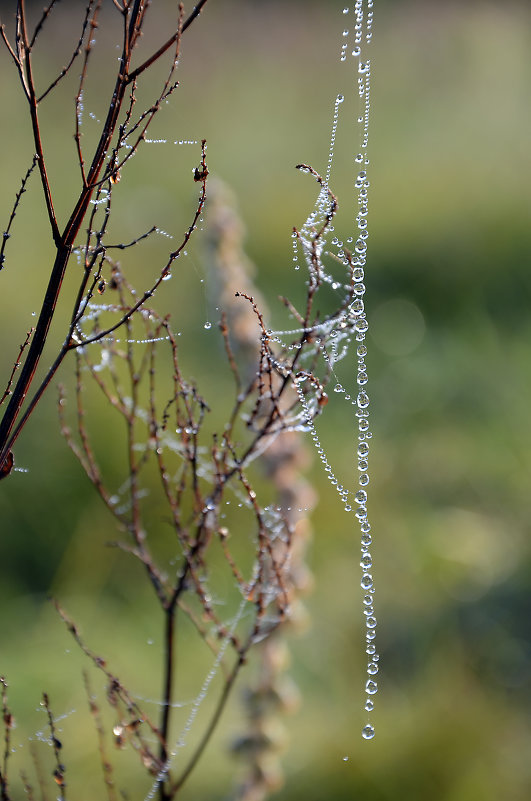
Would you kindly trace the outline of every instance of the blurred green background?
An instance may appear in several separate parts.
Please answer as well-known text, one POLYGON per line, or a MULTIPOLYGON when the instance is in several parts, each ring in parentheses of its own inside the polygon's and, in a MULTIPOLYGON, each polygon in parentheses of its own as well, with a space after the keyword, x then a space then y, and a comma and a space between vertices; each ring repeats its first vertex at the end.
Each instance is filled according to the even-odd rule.
MULTIPOLYGON (((314 538, 308 560, 315 577, 315 591, 306 601, 311 620, 309 630, 292 641, 292 673, 304 702, 289 721, 290 745, 284 757, 285 782, 278 799, 477 801, 524 800, 531 795, 531 665, 529 515, 531 358, 529 192, 528 188, 531 62, 531 9, 524 3, 381 2, 376 2, 372 61, 371 182, 366 304, 372 331, 368 341, 373 439, 370 492, 381 663, 372 742, 361 740, 365 658, 359 580, 359 534, 316 464, 310 470, 321 500, 313 515, 314 538)), ((292 268, 290 231, 303 222, 316 197, 313 183, 292 168, 301 161, 325 170, 334 99, 339 91, 346 95, 331 184, 340 201, 343 234, 355 234, 352 155, 357 149, 354 59, 339 63, 344 2, 211 2, 183 41, 180 88, 154 125, 152 138, 207 139, 209 170, 233 189, 247 230, 246 250, 258 268, 257 283, 270 304, 273 325, 284 323, 276 295, 298 296, 301 278, 292 268)), ((52 387, 16 447, 17 466, 26 469, 0 484, 0 671, 10 682, 10 702, 19 723, 13 741, 21 760, 29 755, 29 738, 44 727, 39 694, 48 689, 57 715, 75 710, 62 721, 72 795, 83 796, 74 779, 75 766, 97 745, 83 695, 81 669, 85 665, 45 598, 52 592, 75 617, 90 644, 107 656, 115 671, 141 692, 159 693, 154 651, 161 640, 149 591, 139 583, 137 568, 104 543, 116 536, 110 519, 61 438, 52 387)), ((190 171, 199 161, 198 147, 153 146, 131 166, 116 224, 123 241, 154 223, 166 230, 185 231, 197 195, 190 171)), ((47 274, 48 236, 36 179, 17 219, 2 281, 2 374, 6 375, 29 327, 47 274)), ((183 359, 207 398, 216 399, 224 363, 202 326, 215 315, 199 237, 158 303, 182 333, 183 359)), ((26 108, 13 66, 3 47, 0 53, 2 128, 2 221, 6 220, 32 151, 26 108)), ((41 110, 59 216, 65 214, 77 185, 71 86, 41 110)), ((227 799, 236 769, 224 750, 229 737, 239 730, 237 693, 229 715, 183 798, 227 799)), ((347 486, 353 483, 354 424, 347 405, 333 397, 319 427, 332 465, 347 486)), ((59 6, 35 58, 44 77, 63 64, 83 3, 59 6)), ((85 137, 91 139, 90 111, 102 113, 107 95, 104 54, 85 98, 85 137)), ((112 418, 97 418, 103 464, 119 476, 119 450, 113 443, 112 418)), ((158 3, 145 45, 160 40, 175 12, 171 3, 158 3)), ((166 241, 156 243, 137 271, 164 257, 166 241)), ((117 30, 101 26, 98 48, 118 40, 117 30)), ((1 2, 1 17, 12 37, 12 3, 1 2)), ((61 310, 52 334, 61 339, 61 310)), ((86 787, 101 787, 93 775, 86 787)), ((69 382, 68 363, 60 379, 69 382)))

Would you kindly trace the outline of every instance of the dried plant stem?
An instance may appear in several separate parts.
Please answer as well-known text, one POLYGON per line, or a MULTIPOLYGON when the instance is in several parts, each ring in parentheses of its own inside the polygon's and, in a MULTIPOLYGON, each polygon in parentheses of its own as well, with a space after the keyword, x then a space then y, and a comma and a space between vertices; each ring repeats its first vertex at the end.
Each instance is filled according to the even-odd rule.
MULTIPOLYGON (((145 62, 133 71, 131 67, 131 60, 150 3, 130 2, 115 6, 121 11, 124 23, 122 49, 119 68, 100 137, 86 175, 78 130, 77 135, 78 159, 83 179, 78 199, 62 232, 56 217, 46 165, 38 108, 39 104, 69 71, 81 49, 81 45, 87 29, 93 32, 102 0, 90 0, 87 6, 82 35, 69 63, 44 93, 39 96, 36 87, 33 66, 33 47, 53 5, 45 11, 31 38, 28 33, 24 0, 17 1, 15 48, 9 43, 4 26, 0 26, 1 36, 15 64, 28 104, 36 156, 51 233, 56 249, 56 255, 32 340, 27 352, 23 366, 0 423, 0 477, 4 477, 8 471, 2 470, 19 435, 67 353, 80 345, 74 337, 82 290, 78 294, 72 317, 73 321, 55 359, 23 417, 19 420, 21 410, 35 375, 49 332, 72 251, 94 194, 104 181, 111 180, 138 146, 162 101, 172 89, 167 81, 160 97, 146 114, 144 123, 136 143, 122 162, 117 163, 115 158, 108 159, 128 87, 133 86, 130 104, 126 117, 128 123, 134 99, 134 88, 137 78, 163 55, 171 46, 176 45, 177 49, 170 75, 175 67, 181 34, 197 17, 208 0, 202 0, 183 24, 183 8, 180 4, 179 22, 175 34, 145 62)), ((138 302, 138 308, 150 297, 160 281, 138 302)), ((80 82, 83 83, 88 61, 86 57, 80 82)), ((86 51, 87 57, 91 45, 89 40, 86 51)), ((19 201, 17 196, 12 217, 19 201)), ((82 286, 86 286, 87 275, 82 286)))

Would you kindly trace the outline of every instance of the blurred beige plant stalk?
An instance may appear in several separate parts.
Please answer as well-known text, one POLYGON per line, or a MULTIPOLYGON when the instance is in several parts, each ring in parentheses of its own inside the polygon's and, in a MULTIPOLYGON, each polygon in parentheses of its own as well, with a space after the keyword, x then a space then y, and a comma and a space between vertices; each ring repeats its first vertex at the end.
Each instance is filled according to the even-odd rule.
MULTIPOLYGON (((244 763, 246 775, 232 794, 233 801, 262 801, 283 784, 280 756, 286 745, 288 735, 281 717, 292 711, 299 701, 299 694, 296 686, 286 672, 289 665, 289 653, 286 635, 305 627, 307 614, 300 596, 312 588, 312 576, 305 559, 308 542, 312 533, 309 515, 316 502, 315 488, 302 476, 309 466, 310 454, 302 434, 295 431, 287 431, 279 434, 263 453, 261 463, 263 471, 275 492, 277 509, 290 533, 290 553, 287 582, 290 611, 289 618, 261 643, 254 659, 254 679, 246 683, 243 693, 247 730, 232 744, 232 751, 244 763)), ((245 230, 237 209, 236 199, 228 186, 216 177, 209 182, 208 226, 206 260, 209 270, 209 287, 224 316, 224 323, 230 332, 232 349, 240 356, 240 370, 251 380, 260 356, 256 317, 238 295, 243 292, 252 297, 263 314, 268 315, 265 300, 253 281, 257 269, 246 254, 243 246, 245 230)), ((277 559, 282 559, 286 544, 278 541, 275 545, 277 559)))

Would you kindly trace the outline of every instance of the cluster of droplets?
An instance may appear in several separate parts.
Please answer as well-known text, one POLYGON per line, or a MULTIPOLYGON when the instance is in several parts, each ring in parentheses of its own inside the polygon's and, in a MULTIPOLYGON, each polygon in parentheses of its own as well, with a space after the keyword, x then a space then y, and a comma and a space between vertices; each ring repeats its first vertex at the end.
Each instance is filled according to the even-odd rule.
MULTIPOLYGON (((172 141, 165 138, 152 138, 144 137, 144 142, 148 144, 167 144, 172 141)), ((193 139, 181 139, 179 140, 173 140, 172 145, 197 145, 199 140, 193 139)))
POLYGON ((344 100, 344 94, 337 94, 335 101, 332 128, 330 140, 329 152, 327 164, 326 177, 325 185, 328 186, 332 167, 334 150, 339 117, 340 106, 344 100))
MULTIPOLYGON (((374 707, 373 697, 378 690, 376 678, 379 668, 379 657, 376 650, 375 639, 377 621, 374 612, 374 584, 372 575, 371 530, 367 510, 369 475, 368 468, 370 431, 369 426, 369 396, 366 390, 368 379, 365 359, 367 351, 365 340, 369 325, 364 310, 364 296, 365 292, 364 275, 366 260, 368 232, 367 226, 369 181, 367 176, 369 131, 371 62, 364 57, 363 48, 372 40, 373 12, 374 0, 357 0, 352 8, 345 7, 342 12, 345 18, 353 17, 354 26, 351 33, 347 24, 343 27, 340 59, 343 63, 347 60, 348 40, 352 33, 354 40, 351 55, 357 61, 356 88, 362 108, 357 120, 360 127, 359 150, 354 156, 355 180, 354 187, 358 207, 356 219, 358 234, 354 246, 350 245, 354 259, 353 277, 355 298, 348 309, 354 320, 354 334, 358 343, 356 381, 357 385, 356 410, 358 436, 356 457, 358 472, 358 488, 354 496, 356 505, 352 508, 361 528, 361 557, 360 564, 362 571, 361 585, 364 592, 363 607, 366 631, 367 675, 365 686, 365 711, 370 714, 374 707)), ((343 101, 343 95, 337 95, 326 184, 330 176, 331 158, 336 137, 338 103, 343 101)), ((369 719, 361 732, 365 740, 374 738, 374 729, 369 719)), ((341 384, 336 384, 335 392, 346 393, 341 384)), ((350 505, 345 507, 350 512, 350 505)))
MULTIPOLYGON (((370 550, 372 542, 371 527, 367 512, 367 486, 369 482, 369 397, 365 388, 368 381, 365 359, 367 351, 365 340, 368 329, 368 323, 364 312, 359 311, 356 324, 357 354, 358 358, 356 379, 358 387, 357 405, 358 439, 356 456, 359 488, 355 495, 357 506, 355 514, 359 521, 361 532, 361 586, 364 591, 363 604, 366 631, 367 677, 365 685, 365 711, 370 714, 374 707, 373 697, 378 689, 376 678, 379 671, 379 658, 375 642, 377 621, 374 612, 374 583, 372 575, 372 556, 370 550)), ((372 37, 373 11, 373 0, 367 0, 367 10, 364 14, 364 0, 356 0, 353 12, 355 20, 353 57, 358 60, 357 79, 358 95, 362 104, 362 112, 358 118, 360 126, 360 151, 355 155, 354 162, 358 170, 360 165, 367 167, 369 163, 367 152, 369 137, 370 97, 370 81, 371 67, 369 59, 364 60, 362 50, 364 42, 368 44, 372 37)), ((363 305, 363 298, 365 293, 364 274, 366 259, 368 232, 367 227, 369 182, 366 169, 361 169, 357 174, 355 182, 358 210, 356 220, 358 231, 358 238, 354 247, 355 259, 356 303, 363 305)), ((374 728, 369 719, 362 731, 362 735, 366 740, 374 737, 374 728)))

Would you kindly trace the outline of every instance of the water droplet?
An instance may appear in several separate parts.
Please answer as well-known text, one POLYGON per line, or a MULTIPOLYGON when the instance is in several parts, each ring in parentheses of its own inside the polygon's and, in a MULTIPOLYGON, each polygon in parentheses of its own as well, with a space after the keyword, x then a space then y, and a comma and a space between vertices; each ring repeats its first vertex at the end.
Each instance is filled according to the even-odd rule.
POLYGON ((378 689, 377 683, 374 680, 370 679, 366 681, 366 690, 367 694, 372 695, 377 693, 378 689))
POLYGON ((373 582, 372 575, 368 573, 365 573, 362 577, 361 582, 361 586, 362 588, 367 590, 371 588, 373 586, 373 582))
POLYGON ((342 94, 338 94, 336 100, 337 103, 339 104, 343 102, 344 100, 344 95, 342 94))
POLYGON ((212 326, 212 323, 207 321, 206 323, 205 321, 204 327, 206 330, 210 330, 212 326))
POLYGON ((357 452, 359 457, 364 457, 368 454, 369 450, 369 446, 365 442, 361 442, 358 447, 357 452))
POLYGON ((369 569, 372 565, 372 558, 369 554, 365 554, 362 558, 360 562, 360 566, 365 569, 369 569))
POLYGON ((344 762, 346 762, 350 759, 349 758, 348 756, 344 756, 343 759, 344 762))
POLYGON ((376 618, 374 617, 368 617, 366 620, 366 627, 370 629, 374 629, 376 627, 377 623, 376 618))
POLYGON ((373 738, 375 734, 374 728, 372 725, 368 724, 363 728, 362 733, 362 735, 364 739, 369 740, 373 738))
POLYGON ((363 392, 358 393, 357 399, 357 403, 360 408, 365 408, 369 405, 370 401, 369 397, 366 392, 361 391, 363 392))
POLYGON ((373 711, 374 707, 374 701, 370 698, 369 697, 366 701, 365 706, 365 710, 369 712, 373 711))
POLYGON ((343 12, 341 13, 345 14, 348 14, 349 10, 349 9, 350 8, 346 7, 344 9, 343 7, 343 12))
POLYGON ((374 662, 370 662, 367 667, 367 672, 371 675, 375 675, 378 673, 379 669, 378 665, 374 662))
POLYGON ((367 498, 367 494, 365 491, 361 490, 355 494, 355 499, 358 503, 363 504, 366 502, 367 498))

